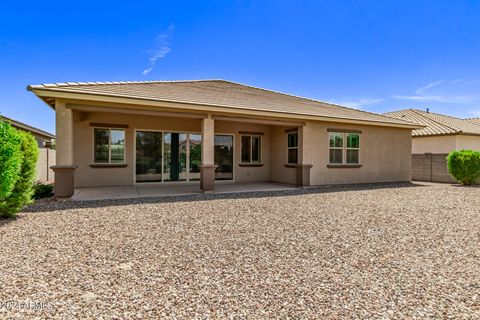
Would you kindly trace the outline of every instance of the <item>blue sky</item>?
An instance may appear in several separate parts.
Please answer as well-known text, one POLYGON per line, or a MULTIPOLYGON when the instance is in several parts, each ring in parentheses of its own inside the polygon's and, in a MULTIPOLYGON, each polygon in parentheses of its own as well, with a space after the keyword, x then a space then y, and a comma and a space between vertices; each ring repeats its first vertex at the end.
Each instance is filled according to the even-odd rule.
POLYGON ((80 1, 1 1, 0 8, 0 113, 54 133, 54 112, 24 88, 29 84, 76 81, 156 80, 220 78, 350 106, 373 112, 383 112, 407 108, 417 108, 464 117, 480 116, 480 1, 474 0, 334 1, 203 1, 80 1))

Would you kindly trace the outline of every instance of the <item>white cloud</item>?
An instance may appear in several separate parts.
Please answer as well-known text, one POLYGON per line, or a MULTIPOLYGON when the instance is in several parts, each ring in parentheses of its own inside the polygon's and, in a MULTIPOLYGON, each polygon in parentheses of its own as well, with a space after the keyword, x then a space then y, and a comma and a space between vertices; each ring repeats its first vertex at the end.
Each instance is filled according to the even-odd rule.
POLYGON ((464 82, 464 79, 456 79, 452 81, 449 83, 452 85, 458 84, 464 82))
POLYGON ((443 83, 443 80, 440 80, 430 83, 423 87, 417 89, 415 92, 417 95, 421 95, 425 93, 424 92, 430 89, 438 86, 443 83))
POLYGON ((362 109, 364 106, 371 105, 381 102, 384 99, 376 98, 361 98, 359 99, 349 99, 341 101, 332 101, 333 104, 338 104, 336 105, 344 106, 356 109, 362 109))
POLYGON ((431 95, 393 95, 392 97, 396 99, 409 100, 416 101, 433 102, 446 103, 450 103, 465 104, 473 102, 477 96, 461 95, 453 96, 431 95))
POLYGON ((170 44, 168 40, 174 30, 174 26, 175 25, 171 24, 166 31, 159 34, 156 39, 154 49, 149 51, 150 55, 149 62, 150 62, 149 67, 143 70, 142 73, 144 75, 148 75, 154 68, 158 60, 164 58, 171 50, 170 44))
POLYGON ((480 108, 479 108, 476 110, 470 111, 470 115, 471 114, 475 117, 480 117, 480 108))
MULTIPOLYGON (((413 95, 393 95, 392 98, 406 100, 428 102, 450 103, 459 104, 467 104, 472 102, 477 99, 477 95, 469 95, 464 94, 460 95, 456 94, 435 94, 429 93, 432 89, 437 88, 441 86, 445 88, 444 81, 442 80, 437 80, 415 90, 413 95)), ((446 85, 453 85, 461 83, 465 83, 463 79, 455 79, 446 85)))

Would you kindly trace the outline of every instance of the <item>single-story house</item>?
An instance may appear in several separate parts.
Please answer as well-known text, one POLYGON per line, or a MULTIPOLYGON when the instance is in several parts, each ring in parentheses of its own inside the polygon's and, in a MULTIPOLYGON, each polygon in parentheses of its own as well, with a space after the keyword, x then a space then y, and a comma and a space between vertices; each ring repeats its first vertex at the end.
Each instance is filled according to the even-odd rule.
POLYGON ((217 180, 226 180, 235 182, 256 181, 268 181, 295 184, 299 186, 398 181, 411 181, 410 166, 411 130, 423 127, 406 120, 398 119, 223 80, 196 80, 190 81, 111 82, 65 83, 34 85, 27 87, 56 111, 57 149, 57 164, 54 168, 56 185, 55 192, 57 197, 71 197, 76 187, 132 185, 150 183, 196 183, 205 191, 213 190, 217 180))
POLYGON ((454 180, 448 172, 446 160, 448 153, 454 150, 470 149, 480 151, 480 119, 463 119, 431 112, 413 109, 403 110, 385 113, 387 116, 410 121, 424 125, 424 128, 418 129, 412 131, 412 179, 417 180, 443 182, 454 182, 454 180))
POLYGON ((36 167, 36 180, 43 183, 50 183, 54 182, 54 172, 49 168, 55 164, 55 159, 56 157, 54 148, 55 135, 40 129, 31 126, 21 122, 4 116, 0 116, 0 119, 5 121, 9 123, 18 130, 26 131, 33 135, 36 140, 38 144, 39 150, 39 156, 36 167))
POLYGON ((2 119, 11 124, 16 129, 28 132, 34 136, 37 141, 39 148, 49 147, 53 144, 55 139, 55 135, 40 129, 31 126, 16 120, 0 115, 0 119, 2 119))

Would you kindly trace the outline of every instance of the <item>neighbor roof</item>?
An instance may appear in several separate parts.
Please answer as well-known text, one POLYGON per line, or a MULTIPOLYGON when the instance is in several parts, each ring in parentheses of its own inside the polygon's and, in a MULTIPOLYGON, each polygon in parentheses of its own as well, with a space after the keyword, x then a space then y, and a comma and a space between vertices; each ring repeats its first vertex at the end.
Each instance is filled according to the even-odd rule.
POLYGON ((382 115, 367 112, 291 95, 223 80, 190 80, 186 81, 153 81, 131 82, 75 82, 34 85, 29 86, 28 89, 33 91, 53 107, 54 99, 48 99, 48 92, 57 92, 127 98, 156 101, 184 103, 226 108, 300 115, 324 117, 338 119, 349 119, 370 122, 374 122, 384 125, 390 124, 410 128, 419 128, 416 124, 400 119, 389 118, 382 115))
POLYGON ((422 129, 413 130, 411 134, 414 136, 451 135, 459 134, 470 135, 480 135, 480 123, 479 119, 463 119, 445 115, 429 112, 413 109, 403 110, 385 113, 385 115, 418 123, 425 125, 426 127, 422 129))
POLYGON ((37 128, 31 126, 23 123, 4 116, 0 114, 0 119, 4 119, 14 127, 20 129, 34 133, 40 136, 47 137, 45 138, 55 139, 55 135, 37 128))

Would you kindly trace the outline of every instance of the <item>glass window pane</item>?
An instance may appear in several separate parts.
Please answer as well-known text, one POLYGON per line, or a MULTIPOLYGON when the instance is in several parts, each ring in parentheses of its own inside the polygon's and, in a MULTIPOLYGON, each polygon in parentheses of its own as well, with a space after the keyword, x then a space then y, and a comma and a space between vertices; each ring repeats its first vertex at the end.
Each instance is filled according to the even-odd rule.
POLYGON ((215 180, 233 180, 233 136, 227 135, 215 135, 214 140, 214 162, 217 167, 215 171, 215 180))
POLYGON ((342 161, 342 156, 343 150, 341 149, 330 149, 330 151, 329 162, 332 164, 340 164, 344 161, 342 161))
POLYGON ((125 138, 125 134, 124 130, 111 130, 111 163, 124 163, 124 156, 125 138))
POLYGON ((288 136, 288 146, 289 148, 298 147, 298 133, 294 132, 296 133, 289 133, 288 136))
POLYGON ((330 147, 343 147, 343 134, 341 133, 330 133, 330 147))
POLYGON ((109 130, 107 129, 94 129, 94 162, 97 163, 108 163, 109 161, 109 130))
POLYGON ((182 181, 186 180, 186 133, 172 133, 168 132, 164 134, 164 139, 163 143, 164 153, 164 181, 182 181))
POLYGON ((359 163, 359 150, 353 150, 349 149, 348 151, 347 149, 347 163, 352 163, 354 164, 359 163))
POLYGON ((359 134, 352 133, 348 133, 350 134, 347 134, 347 148, 359 148, 359 134))
POLYGON ((258 136, 253 136, 252 139, 252 162, 256 163, 260 163, 261 148, 260 143, 260 139, 262 139, 258 136))
POLYGON ((242 136, 241 156, 241 162, 250 162, 251 144, 251 137, 249 136, 242 136))
POLYGON ((202 136, 199 134, 189 134, 190 162, 190 171, 189 180, 192 181, 196 180, 200 180, 201 153, 201 144, 202 136))
POLYGON ((288 149, 288 163, 294 164, 298 163, 298 149, 296 148, 292 149, 288 149))
POLYGON ((162 181, 161 170, 162 172, 162 157, 161 153, 162 147, 162 133, 158 132, 142 131, 136 131, 136 182, 158 181, 162 181))

